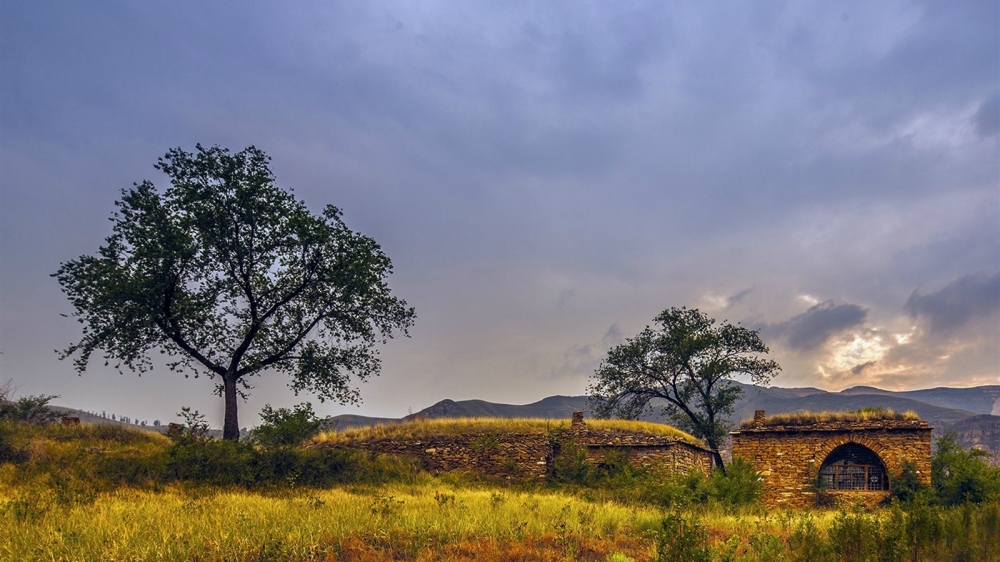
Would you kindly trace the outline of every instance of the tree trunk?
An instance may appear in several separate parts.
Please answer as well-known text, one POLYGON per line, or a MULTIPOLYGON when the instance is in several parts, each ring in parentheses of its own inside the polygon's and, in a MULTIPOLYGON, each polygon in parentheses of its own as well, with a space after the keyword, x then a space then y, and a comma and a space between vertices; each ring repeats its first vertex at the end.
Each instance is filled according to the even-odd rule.
POLYGON ((236 386, 237 379, 234 377, 225 376, 224 382, 225 416, 223 430, 223 439, 236 441, 239 437, 238 410, 238 399, 236 386))
POLYGON ((712 448, 712 453, 715 460, 715 464, 721 472, 724 477, 726 475, 726 471, 721 454, 717 448, 712 448))

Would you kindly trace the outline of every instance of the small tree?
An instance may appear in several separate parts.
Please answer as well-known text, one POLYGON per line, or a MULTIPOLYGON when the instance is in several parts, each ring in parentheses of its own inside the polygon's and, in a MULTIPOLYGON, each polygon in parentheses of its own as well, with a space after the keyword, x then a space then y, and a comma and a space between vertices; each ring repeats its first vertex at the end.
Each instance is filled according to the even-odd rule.
POLYGON ((765 385, 781 369, 775 361, 757 356, 769 352, 756 331, 727 323, 716 326, 715 320, 697 310, 682 307, 665 310, 653 320, 659 325, 655 329, 647 326, 640 334, 611 349, 593 377, 588 391, 597 415, 634 419, 651 409, 650 402, 654 399, 665 400, 664 414, 675 424, 704 440, 714 454, 716 464, 724 473, 725 469, 719 449, 730 425, 726 417, 731 414, 743 390, 730 383, 735 375, 747 376, 754 384, 765 385))
POLYGON ((141 373, 153 368, 148 352, 155 348, 167 353, 171 370, 219 379, 216 389, 225 399, 224 439, 238 439, 237 397, 249 389, 248 378, 270 371, 290 375, 292 390, 316 392, 318 398, 356 404, 360 397, 350 378, 362 381, 379 372, 380 365, 374 345, 411 326, 415 315, 405 302, 391 295, 386 281, 392 264, 373 239, 351 231, 341 219, 340 209, 328 205, 319 217, 275 182, 266 154, 252 146, 233 155, 225 148, 197 146, 196 154, 173 148, 154 166, 170 176, 171 186, 161 193, 147 180, 125 191, 112 218, 113 232, 96 253, 63 263, 55 275, 84 326, 81 342, 68 346, 60 358, 79 353, 73 363, 82 375, 93 352, 102 350, 105 360, 141 373))
POLYGON ((991 465, 985 460, 991 456, 988 452, 976 449, 966 450, 957 440, 957 434, 952 430, 948 430, 935 441, 935 451, 932 457, 931 470, 932 485, 939 501, 946 506, 963 504, 968 502, 977 503, 1000 498, 1000 468, 991 465))

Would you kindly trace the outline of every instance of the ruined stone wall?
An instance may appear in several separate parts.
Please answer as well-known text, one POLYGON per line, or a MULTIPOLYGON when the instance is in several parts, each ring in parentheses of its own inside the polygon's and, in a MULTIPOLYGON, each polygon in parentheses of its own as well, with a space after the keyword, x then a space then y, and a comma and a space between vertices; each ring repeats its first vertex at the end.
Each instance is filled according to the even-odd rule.
POLYGON ((546 476, 551 459, 551 449, 547 436, 540 434, 501 433, 497 434, 443 436, 416 439, 400 440, 387 439, 353 443, 350 447, 383 454, 399 455, 418 459, 424 469, 434 474, 457 470, 473 472, 505 479, 542 479, 546 476))
POLYGON ((913 462, 918 471, 918 476, 924 484, 930 484, 931 429, 926 422, 915 420, 894 420, 881 422, 812 424, 808 426, 758 427, 732 432, 732 456, 746 458, 760 471, 764 480, 764 505, 771 507, 782 506, 803 507, 816 505, 818 499, 838 501, 860 501, 865 504, 876 503, 885 497, 889 492, 828 491, 822 493, 825 498, 817 498, 817 486, 819 470, 823 462, 834 449, 847 443, 854 443, 867 447, 881 459, 888 473, 890 489, 894 478, 902 469, 904 461, 913 462))
POLYGON ((590 430, 582 432, 566 432, 560 436, 560 441, 565 442, 572 440, 587 447, 587 456, 589 461, 596 465, 604 462, 608 454, 623 454, 632 465, 676 473, 686 473, 694 469, 708 476, 711 472, 713 464, 712 454, 708 449, 667 437, 654 435, 611 432, 602 432, 590 430))
POLYGON ((580 416, 570 428, 549 435, 540 433, 500 433, 448 435, 407 439, 384 439, 337 445, 384 454, 399 455, 417 459, 423 468, 434 474, 456 470, 473 472, 499 478, 523 480, 543 479, 551 474, 553 461, 563 444, 570 443, 585 447, 588 461, 596 466, 606 461, 609 453, 622 454, 634 465, 672 472, 686 472, 697 470, 707 475, 711 472, 713 460, 710 450, 668 437, 655 435, 589 430, 580 416))

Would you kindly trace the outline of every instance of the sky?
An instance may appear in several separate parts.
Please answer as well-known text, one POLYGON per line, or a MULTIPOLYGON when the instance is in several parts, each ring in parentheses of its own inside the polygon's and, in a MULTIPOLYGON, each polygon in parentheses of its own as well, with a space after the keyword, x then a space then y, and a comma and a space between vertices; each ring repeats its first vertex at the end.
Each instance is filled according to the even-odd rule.
POLYGON ((59 395, 52 403, 145 420, 174 421, 181 406, 193 406, 221 426, 223 404, 206 378, 186 379, 161 368, 144 375, 119 374, 96 360, 82 377, 55 354, 82 336, 70 304, 51 275, 62 262, 95 252, 110 231, 109 219, 122 190, 147 178, 163 189, 168 179, 152 166, 169 148, 219 145, 236 151, 253 144, 271 156, 276 180, 317 212, 330 203, 342 208, 348 226, 377 240, 393 262, 392 291, 417 309, 413 330, 381 347, 382 375, 361 386, 361 407, 318 402, 308 395, 295 396, 279 375, 262 374, 241 410, 241 425, 255 425, 260 408, 312 401, 318 413, 399 417, 447 398, 525 404, 553 394, 580 395, 608 349, 637 333, 665 308, 683 305, 758 330, 783 370, 772 384, 837 390, 860 384, 895 389, 1000 384, 1000 5, 995 0, 958 2, 454 2, 37 2, 0 2, 0 376, 27 394, 59 395))

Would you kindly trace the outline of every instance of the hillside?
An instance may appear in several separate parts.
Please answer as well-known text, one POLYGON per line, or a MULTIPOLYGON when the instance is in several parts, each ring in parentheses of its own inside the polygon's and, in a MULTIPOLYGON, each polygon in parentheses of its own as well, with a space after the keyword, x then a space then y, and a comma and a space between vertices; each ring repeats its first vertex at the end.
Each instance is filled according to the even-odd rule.
POLYGON ((853 387, 845 390, 839 394, 887 394, 907 398, 942 407, 967 410, 979 414, 987 414, 1000 415, 1000 385, 990 385, 968 388, 949 388, 943 387, 910 391, 904 391, 894 392, 866 386, 853 387))

